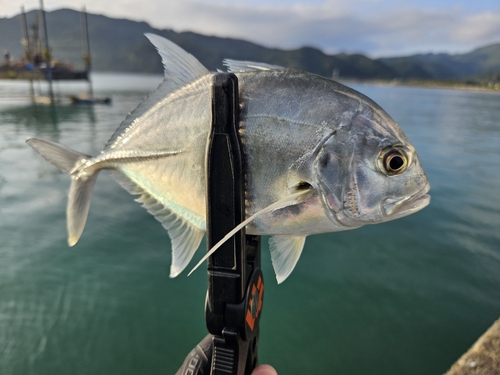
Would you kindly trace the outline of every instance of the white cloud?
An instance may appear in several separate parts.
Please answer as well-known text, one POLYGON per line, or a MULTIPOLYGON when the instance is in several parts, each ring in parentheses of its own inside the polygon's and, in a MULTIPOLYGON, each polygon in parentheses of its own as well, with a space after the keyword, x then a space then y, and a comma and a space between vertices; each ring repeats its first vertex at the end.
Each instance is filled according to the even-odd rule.
POLYGON ((499 42, 500 30, 500 9, 495 11, 485 12, 465 17, 462 23, 455 26, 454 35, 455 40, 459 42, 472 43, 481 40, 484 44, 492 42, 499 42))

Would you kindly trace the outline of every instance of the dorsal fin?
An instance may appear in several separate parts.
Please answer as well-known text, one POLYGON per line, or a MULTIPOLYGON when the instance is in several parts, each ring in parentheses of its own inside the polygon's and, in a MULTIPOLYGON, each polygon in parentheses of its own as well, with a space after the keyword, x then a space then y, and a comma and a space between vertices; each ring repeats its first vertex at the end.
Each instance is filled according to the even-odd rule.
POLYGON ((144 34, 157 49, 162 59, 165 71, 165 77, 163 81, 156 90, 152 93, 129 114, 112 135, 105 146, 105 150, 113 146, 118 139, 130 128, 134 121, 145 113, 161 100, 181 87, 205 75, 209 72, 196 58, 172 42, 162 37, 152 34, 144 34))
POLYGON ((180 87, 208 73, 208 70, 193 56, 172 42, 164 38, 154 34, 147 33, 145 35, 156 48, 161 57, 164 68, 165 79, 166 78, 177 83, 177 87, 180 87))
POLYGON ((248 72, 253 71, 274 70, 281 70, 286 68, 281 66, 263 63, 247 61, 243 61, 227 59, 223 59, 223 65, 227 67, 227 72, 248 72))

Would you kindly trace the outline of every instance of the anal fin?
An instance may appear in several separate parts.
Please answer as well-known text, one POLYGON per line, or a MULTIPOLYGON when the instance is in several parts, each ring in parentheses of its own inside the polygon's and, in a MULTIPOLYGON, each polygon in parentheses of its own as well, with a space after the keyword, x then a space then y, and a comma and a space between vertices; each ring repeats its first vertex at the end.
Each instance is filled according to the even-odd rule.
POLYGON ((282 283, 291 273, 295 267, 299 259, 305 243, 306 236, 288 236, 276 235, 271 237, 269 241, 272 264, 275 272, 278 284, 282 283))
POLYGON ((189 263, 199 246, 204 235, 204 231, 201 230, 182 217, 160 203, 153 197, 146 193, 140 196, 136 201, 142 203, 145 208, 166 228, 171 239, 172 251, 172 260, 170 270, 170 277, 173 278, 179 275, 189 263))
POLYGON ((140 194, 136 201, 142 204, 167 230, 170 238, 171 238, 172 256, 170 271, 170 277, 173 278, 179 275, 186 267, 194 255, 200 244, 205 232, 204 230, 200 229, 167 207, 166 207, 154 197, 147 193, 139 186, 124 175, 116 172, 112 174, 124 188, 132 194, 140 194))

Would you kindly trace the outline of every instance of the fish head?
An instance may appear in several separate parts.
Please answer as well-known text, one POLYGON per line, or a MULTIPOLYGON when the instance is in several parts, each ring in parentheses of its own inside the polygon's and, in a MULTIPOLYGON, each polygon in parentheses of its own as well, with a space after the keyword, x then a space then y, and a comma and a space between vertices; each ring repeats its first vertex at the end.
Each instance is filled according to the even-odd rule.
POLYGON ((431 198, 427 193, 431 187, 421 166, 416 150, 398 125, 382 110, 371 110, 363 112, 344 112, 340 126, 326 138, 317 153, 314 167, 317 187, 322 201, 326 216, 337 225, 346 229, 359 227, 363 225, 384 222, 407 216, 420 210, 429 204, 431 198))

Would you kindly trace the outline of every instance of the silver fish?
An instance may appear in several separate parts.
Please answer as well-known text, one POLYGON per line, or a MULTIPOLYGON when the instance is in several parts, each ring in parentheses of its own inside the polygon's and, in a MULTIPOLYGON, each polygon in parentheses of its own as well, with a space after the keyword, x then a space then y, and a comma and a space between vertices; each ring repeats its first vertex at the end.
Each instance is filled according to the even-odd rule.
MULTIPOLYGON (((246 163, 246 220, 234 230, 245 226, 250 234, 271 235, 270 244, 272 262, 279 283, 287 278, 297 263, 308 235, 347 230, 400 218, 416 212, 429 204, 429 185, 414 148, 401 129, 387 113, 369 98, 336 82, 304 72, 260 63, 225 60, 224 64, 238 76, 240 101, 240 132, 246 163)), ((68 244, 72 247, 79 240, 87 218, 92 192, 98 173, 104 169, 113 170, 116 178, 129 193, 140 195, 137 200, 164 225, 172 241, 172 260, 170 276, 175 277, 187 266, 199 245, 206 229, 205 155, 211 120, 211 84, 213 75, 195 58, 170 41, 152 34, 145 34, 158 50, 165 68, 165 78, 158 88, 123 121, 98 156, 92 157, 52 142, 34 138, 28 139, 27 143, 52 164, 70 175, 72 180, 67 207, 68 244)))

